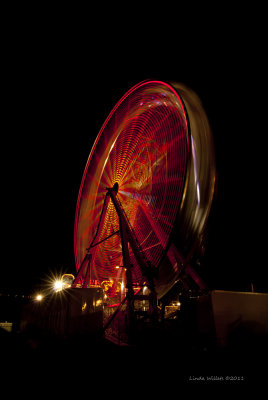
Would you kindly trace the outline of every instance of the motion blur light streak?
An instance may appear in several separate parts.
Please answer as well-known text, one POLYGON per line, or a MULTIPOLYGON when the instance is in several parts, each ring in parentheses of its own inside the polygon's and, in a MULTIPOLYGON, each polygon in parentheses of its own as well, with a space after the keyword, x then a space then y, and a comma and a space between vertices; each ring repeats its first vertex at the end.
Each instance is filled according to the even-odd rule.
MULTIPOLYGON (((178 277, 183 258, 198 248, 202 239, 202 234, 213 198, 215 178, 214 148, 209 124, 201 103, 197 95, 181 84, 170 84, 159 81, 144 81, 131 88, 115 106, 104 123, 96 139, 88 159, 82 179, 77 202, 74 231, 74 246, 77 272, 87 253, 87 249, 93 244, 97 233, 98 245, 91 249, 90 279, 100 282, 110 282, 109 297, 114 297, 118 283, 125 282, 125 268, 116 268, 123 265, 121 239, 118 214, 112 201, 107 196, 107 189, 116 187, 116 194, 143 255, 152 268, 159 269, 159 278, 156 278, 156 291, 160 297, 172 286, 178 277)), ((129 248, 133 282, 141 286, 145 280, 133 252, 129 248)))
MULTIPOLYGON (((106 188, 118 183, 119 190, 117 195, 121 203, 146 258, 153 266, 157 266, 163 256, 180 204, 183 192, 186 174, 186 168, 189 155, 189 138, 186 114, 180 97, 170 85, 157 81, 147 81, 134 86, 117 104, 106 120, 95 142, 85 169, 79 194, 75 224, 75 246, 76 264, 78 269, 85 255, 85 250, 91 242, 96 231, 102 209, 106 188)), ((101 282, 108 279, 117 280, 122 278, 122 268, 118 272, 115 266, 122 265, 122 252, 120 235, 115 235, 102 243, 96 248, 91 264, 91 277, 101 282)), ((104 223, 98 239, 100 241, 119 229, 119 221, 115 208, 110 200, 107 210, 104 223)), ((142 277, 134 255, 130 252, 133 269, 133 281, 141 283, 142 277)))

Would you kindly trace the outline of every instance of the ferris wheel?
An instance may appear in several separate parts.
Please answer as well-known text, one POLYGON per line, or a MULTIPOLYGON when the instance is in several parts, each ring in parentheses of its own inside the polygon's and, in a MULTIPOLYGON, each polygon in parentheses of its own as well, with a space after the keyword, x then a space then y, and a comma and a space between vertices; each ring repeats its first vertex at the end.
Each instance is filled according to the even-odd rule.
POLYGON ((203 282, 190 265, 190 260, 202 244, 202 237, 212 202, 215 182, 215 166, 213 140, 208 120, 198 96, 184 85, 153 80, 148 80, 139 83, 130 89, 118 102, 109 114, 98 135, 89 156, 82 179, 77 202, 74 231, 74 247, 77 272, 76 285, 79 281, 84 287, 95 281, 104 287, 106 295, 111 299, 127 288, 148 286, 155 291, 156 296, 160 298, 168 292, 183 273, 188 275, 190 279, 202 288, 203 282))

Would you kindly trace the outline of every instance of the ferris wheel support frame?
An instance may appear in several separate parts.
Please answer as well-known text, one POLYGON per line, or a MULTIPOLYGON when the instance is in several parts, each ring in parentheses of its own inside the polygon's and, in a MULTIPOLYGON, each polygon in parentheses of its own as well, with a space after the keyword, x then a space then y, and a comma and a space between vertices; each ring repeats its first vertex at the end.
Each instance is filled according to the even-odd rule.
POLYGON ((78 271, 77 275, 73 283, 72 287, 77 287, 78 282, 81 282, 83 289, 87 287, 89 282, 90 268, 90 264, 94 257, 95 248, 98 244, 112 236, 110 235, 99 242, 95 243, 99 236, 103 223, 110 198, 117 213, 119 220, 119 231, 114 232, 112 235, 120 233, 122 248, 123 265, 126 270, 126 284, 127 292, 126 296, 127 310, 127 327, 130 343, 135 321, 135 313, 134 300, 149 300, 149 309, 148 316, 153 320, 157 320, 157 297, 153 280, 157 273, 143 255, 134 232, 128 220, 125 212, 117 196, 118 188, 118 183, 115 183, 112 188, 106 188, 107 192, 96 233, 89 247, 78 271), (146 283, 150 291, 150 295, 135 295, 133 290, 132 267, 129 251, 129 244, 143 275, 146 283))
POLYGON ((126 269, 126 283, 127 293, 126 297, 127 303, 127 319, 128 317, 127 326, 130 335, 133 329, 134 321, 134 295, 132 275, 131 268, 131 262, 129 253, 128 242, 129 244, 128 236, 128 232, 127 225, 125 220, 124 215, 121 211, 119 203, 117 200, 116 194, 118 190, 118 185, 115 184, 113 188, 106 188, 109 195, 113 203, 119 218, 119 222, 121 241, 122 247, 123 265, 126 269))
MULTIPOLYGON (((126 275, 128 294, 127 296, 129 309, 129 315, 133 315, 134 305, 134 298, 132 274, 131 270, 132 266, 130 259, 128 243, 129 244, 138 263, 151 293, 150 299, 157 298, 154 286, 153 278, 157 277, 157 272, 145 258, 140 247, 137 239, 119 199, 117 196, 119 186, 116 182, 112 188, 106 188, 107 192, 105 198, 101 214, 96 233, 91 243, 81 264, 76 277, 73 283, 72 287, 76 287, 80 280, 83 288, 88 286, 90 279, 90 264, 92 259, 94 259, 94 254, 97 246, 114 235, 120 233, 121 238, 123 262, 124 266, 126 269, 126 275), (119 225, 120 229, 100 241, 96 243, 95 242, 98 238, 102 228, 107 210, 109 201, 110 198, 112 201, 119 218, 119 225)), ((208 288, 205 283, 188 262, 183 258, 174 244, 171 245, 167 253, 169 258, 174 258, 181 268, 181 273, 189 277, 201 291, 208 288)), ((153 304, 150 304, 151 309, 155 311, 157 300, 153 300, 153 304)), ((187 282, 182 278, 185 287, 189 289, 187 282)))
POLYGON ((127 305, 127 312, 129 320, 129 328, 131 332, 134 321, 134 311, 135 313, 134 302, 134 298, 141 298, 141 294, 138 297, 134 295, 133 286, 132 273, 131 271, 132 267, 130 257, 128 244, 130 246, 150 291, 151 292, 149 296, 142 295, 143 299, 149 299, 149 316, 155 321, 157 314, 157 297, 154 285, 153 278, 156 274, 155 270, 145 258, 140 248, 134 232, 128 220, 124 210, 117 196, 118 188, 118 183, 115 183, 112 188, 106 188, 108 193, 109 194, 119 218, 120 233, 122 246, 123 264, 126 269, 127 305))

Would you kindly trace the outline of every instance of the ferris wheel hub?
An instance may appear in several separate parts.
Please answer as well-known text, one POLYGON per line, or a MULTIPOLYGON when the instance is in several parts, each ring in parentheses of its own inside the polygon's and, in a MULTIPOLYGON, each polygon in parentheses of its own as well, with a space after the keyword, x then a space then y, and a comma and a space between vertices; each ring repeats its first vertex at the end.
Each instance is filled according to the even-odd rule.
POLYGON ((112 190, 116 192, 117 195, 119 189, 119 185, 117 181, 114 185, 113 184, 112 190))

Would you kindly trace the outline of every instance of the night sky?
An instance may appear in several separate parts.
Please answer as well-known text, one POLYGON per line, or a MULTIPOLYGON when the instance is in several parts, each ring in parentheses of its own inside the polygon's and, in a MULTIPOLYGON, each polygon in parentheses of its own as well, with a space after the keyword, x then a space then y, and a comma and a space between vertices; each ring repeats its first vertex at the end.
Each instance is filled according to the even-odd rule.
POLYGON ((250 31, 233 30, 227 37, 221 30, 205 35, 196 34, 193 39, 184 39, 178 29, 166 30, 160 23, 156 37, 151 34, 151 25, 142 24, 129 29, 129 35, 120 36, 120 30, 98 32, 77 21, 74 25, 62 18, 51 18, 13 26, 6 33, 3 62, 4 72, 2 79, 4 96, 2 134, 2 236, 2 257, 0 283, 1 290, 25 291, 30 290, 52 272, 75 272, 73 252, 73 230, 76 201, 84 168, 93 143, 106 117, 118 100, 131 87, 143 79, 176 80, 187 85, 197 92, 207 112, 214 134, 218 180, 216 198, 210 220, 206 254, 200 271, 211 288, 233 290, 250 290, 251 281, 257 291, 268 291, 265 235, 266 199, 264 175, 265 167, 265 126, 261 120, 262 95, 265 91, 265 60, 257 37, 252 38, 250 31))

